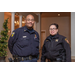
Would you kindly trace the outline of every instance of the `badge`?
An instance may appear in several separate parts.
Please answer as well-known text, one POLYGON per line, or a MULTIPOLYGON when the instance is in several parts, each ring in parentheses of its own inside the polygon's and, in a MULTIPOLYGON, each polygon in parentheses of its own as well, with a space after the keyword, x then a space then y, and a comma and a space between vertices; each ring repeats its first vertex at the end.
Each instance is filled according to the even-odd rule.
POLYGON ((69 42, 66 37, 65 40, 69 45, 69 42))
POLYGON ((26 31, 25 29, 24 31, 26 31))
POLYGON ((13 32, 11 36, 12 38, 14 36, 15 32, 13 32))
POLYGON ((34 39, 37 38, 36 33, 34 39))
POLYGON ((48 41, 50 40, 46 40, 46 42, 48 41))
POLYGON ((58 42, 58 39, 54 40, 57 42, 58 42))

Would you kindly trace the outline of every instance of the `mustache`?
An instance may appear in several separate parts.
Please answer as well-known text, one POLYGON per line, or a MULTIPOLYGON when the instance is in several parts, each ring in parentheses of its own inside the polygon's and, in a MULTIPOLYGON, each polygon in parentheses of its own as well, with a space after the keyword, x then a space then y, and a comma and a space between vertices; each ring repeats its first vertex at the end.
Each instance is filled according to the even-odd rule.
POLYGON ((34 24, 30 22, 30 23, 27 24, 34 24))

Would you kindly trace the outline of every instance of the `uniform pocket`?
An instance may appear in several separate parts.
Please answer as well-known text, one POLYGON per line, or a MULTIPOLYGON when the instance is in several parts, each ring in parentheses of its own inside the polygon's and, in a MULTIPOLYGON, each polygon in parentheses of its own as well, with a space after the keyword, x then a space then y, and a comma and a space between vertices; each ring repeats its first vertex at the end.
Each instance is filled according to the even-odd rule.
POLYGON ((37 39, 33 39, 37 42, 39 42, 39 40, 37 39))
POLYGON ((28 38, 22 38, 18 40, 17 43, 20 47, 23 47, 28 46, 29 40, 28 38))
POLYGON ((35 44, 38 49, 39 47, 39 40, 38 39, 34 39, 35 43, 33 44, 35 44))

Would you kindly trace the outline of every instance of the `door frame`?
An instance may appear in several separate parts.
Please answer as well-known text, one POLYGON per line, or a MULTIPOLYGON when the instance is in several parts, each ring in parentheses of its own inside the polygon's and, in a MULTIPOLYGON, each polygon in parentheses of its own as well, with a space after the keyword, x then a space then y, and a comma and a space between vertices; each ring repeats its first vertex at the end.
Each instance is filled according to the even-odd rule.
MULTIPOLYGON (((41 30, 41 35, 44 31, 45 35, 45 39, 46 37, 46 30, 41 30)), ((42 45, 42 41, 41 39, 41 43, 42 45)), ((42 39, 42 36, 41 37, 42 39)), ((42 46, 41 45, 41 47, 42 47, 42 46)))

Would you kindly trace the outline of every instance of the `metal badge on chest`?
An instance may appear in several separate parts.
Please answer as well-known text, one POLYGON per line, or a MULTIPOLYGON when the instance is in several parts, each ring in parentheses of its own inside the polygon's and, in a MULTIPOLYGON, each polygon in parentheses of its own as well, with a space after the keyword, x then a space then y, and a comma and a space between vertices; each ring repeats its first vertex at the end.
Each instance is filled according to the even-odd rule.
POLYGON ((34 39, 38 38, 37 37, 35 33, 34 39))
POLYGON ((55 39, 55 42, 58 42, 58 39, 55 39))

